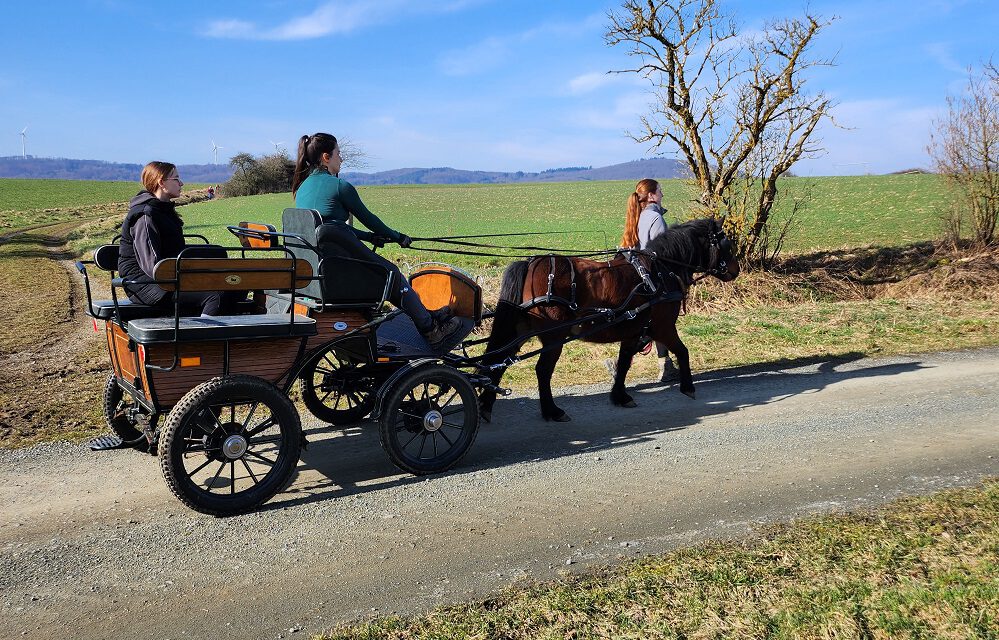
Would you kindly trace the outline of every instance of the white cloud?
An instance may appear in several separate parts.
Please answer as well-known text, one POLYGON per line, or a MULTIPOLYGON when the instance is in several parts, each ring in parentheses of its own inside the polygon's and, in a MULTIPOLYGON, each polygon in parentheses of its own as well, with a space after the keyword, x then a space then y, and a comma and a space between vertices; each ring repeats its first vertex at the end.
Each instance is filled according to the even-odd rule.
POLYGON ((524 44, 539 40, 576 37, 589 32, 601 24, 602 16, 592 15, 573 23, 564 23, 542 24, 520 32, 499 36, 494 36, 470 46, 451 50, 444 53, 437 60, 443 74, 455 76, 469 75, 501 66, 524 44))
POLYGON ((302 40, 318 38, 333 34, 349 33, 358 29, 385 22, 409 9, 416 11, 453 11, 468 6, 469 2, 455 2, 439 7, 428 7, 403 0, 382 0, 376 12, 370 5, 362 0, 331 0, 319 6, 310 14, 293 18, 274 27, 267 27, 242 19, 222 19, 211 21, 202 34, 209 37, 220 38, 261 40, 302 40))

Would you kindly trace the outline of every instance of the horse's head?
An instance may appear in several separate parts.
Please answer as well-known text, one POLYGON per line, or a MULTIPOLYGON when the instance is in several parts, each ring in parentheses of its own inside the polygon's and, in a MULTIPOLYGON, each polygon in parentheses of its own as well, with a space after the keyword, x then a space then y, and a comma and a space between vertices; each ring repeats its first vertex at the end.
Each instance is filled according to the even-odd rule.
POLYGON ((740 266, 733 252, 734 248, 733 244, 722 229, 722 225, 715 219, 711 218, 711 228, 708 238, 708 261, 704 272, 714 276, 725 282, 733 281, 740 274, 740 266))
POLYGON ((723 230, 720 222, 713 218, 702 218, 671 227, 650 242, 646 249, 656 255, 666 268, 676 271, 678 267, 689 275, 695 272, 709 274, 727 282, 736 278, 740 270, 738 262, 734 255, 734 246, 723 230))

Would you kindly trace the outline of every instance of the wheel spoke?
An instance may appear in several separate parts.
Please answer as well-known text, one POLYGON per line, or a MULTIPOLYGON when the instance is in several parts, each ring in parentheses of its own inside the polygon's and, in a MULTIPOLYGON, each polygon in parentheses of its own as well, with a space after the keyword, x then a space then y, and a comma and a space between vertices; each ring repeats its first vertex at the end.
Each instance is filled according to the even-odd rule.
POLYGON ((279 434, 275 435, 257 439, 248 439, 246 443, 253 445, 268 444, 279 443, 283 440, 283 436, 279 434))
MULTIPOLYGON (((452 394, 447 401, 439 405, 439 409, 443 410, 443 409, 447 407, 453 402, 455 398, 459 396, 459 393, 457 389, 454 389, 452 394)), ((443 390, 440 395, 445 394, 443 390)))
POLYGON ((214 460, 210 458, 194 470, 187 474, 190 477, 192 477, 211 463, 214 460))
POLYGON ((273 466, 276 464, 276 461, 273 461, 263 456, 252 450, 247 450, 246 455, 252 456, 257 459, 266 464, 273 466))
POLYGON ((240 460, 246 469, 255 484, 259 484, 259 481, 246 461, 245 458, 240 458, 240 460))
POLYGON ((439 430, 435 433, 440 435, 447 442, 450 447, 454 447, 454 442, 448 438, 446 434, 441 430, 439 430))
POLYGON ((235 461, 230 461, 229 466, 230 464, 230 494, 233 495, 235 494, 235 461))
POLYGON ((444 425, 457 429, 462 430, 466 427, 462 424, 458 424, 445 421, 442 421, 442 425, 444 425))
POLYGON ((209 491, 214 487, 215 483, 219 477, 225 466, 225 461, 220 464, 218 471, 215 474, 210 483, 208 483, 207 487, 209 491))
POLYGON ((254 402, 246 418, 242 424, 242 430, 245 432, 256 410, 260 403, 258 402, 254 402))
POLYGON ((413 441, 417 437, 420 435, 420 432, 416 432, 418 433, 414 433, 412 437, 403 445, 402 445, 401 449, 405 450, 413 441))
POLYGON ((251 438, 262 431, 272 426, 275 426, 274 416, 272 415, 266 419, 258 425, 251 430, 245 432, 246 438, 251 438))

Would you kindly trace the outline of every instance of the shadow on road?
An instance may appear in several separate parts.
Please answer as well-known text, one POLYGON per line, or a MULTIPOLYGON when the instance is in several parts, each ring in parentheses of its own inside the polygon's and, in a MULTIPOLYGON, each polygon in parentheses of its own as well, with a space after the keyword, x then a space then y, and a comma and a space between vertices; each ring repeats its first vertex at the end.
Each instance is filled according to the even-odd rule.
MULTIPOLYGON (((696 425, 706 417, 779 402, 793 396, 812 393, 845 380, 890 376, 925 368, 919 361, 863 367, 850 364, 862 358, 861 353, 837 357, 813 357, 718 370, 696 376, 697 400, 691 400, 679 393, 675 385, 643 384, 635 385, 638 408, 627 409, 611 406, 607 391, 593 391, 591 386, 581 394, 563 394, 560 404, 574 417, 571 423, 545 423, 541 418, 536 398, 501 398, 495 405, 492 423, 482 425, 477 439, 465 458, 449 474, 464 474, 518 463, 600 452, 633 443, 650 442, 658 435, 696 425)), ((393 466, 380 447, 376 424, 368 421, 347 428, 329 427, 310 430, 311 445, 303 454, 300 469, 318 471, 319 480, 303 483, 301 478, 285 496, 291 500, 281 500, 261 508, 278 508, 421 482, 421 478, 403 474, 393 466)))

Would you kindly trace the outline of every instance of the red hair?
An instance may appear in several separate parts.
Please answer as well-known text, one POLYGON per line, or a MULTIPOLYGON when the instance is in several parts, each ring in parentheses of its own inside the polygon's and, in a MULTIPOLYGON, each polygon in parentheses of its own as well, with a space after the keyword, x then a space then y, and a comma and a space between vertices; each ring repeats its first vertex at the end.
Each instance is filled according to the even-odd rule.
POLYGON ((637 248, 639 243, 637 234, 639 217, 647 202, 650 194, 654 194, 659 188, 659 183, 653 179, 644 179, 638 182, 633 193, 629 196, 624 229, 620 246, 626 248, 637 248))

